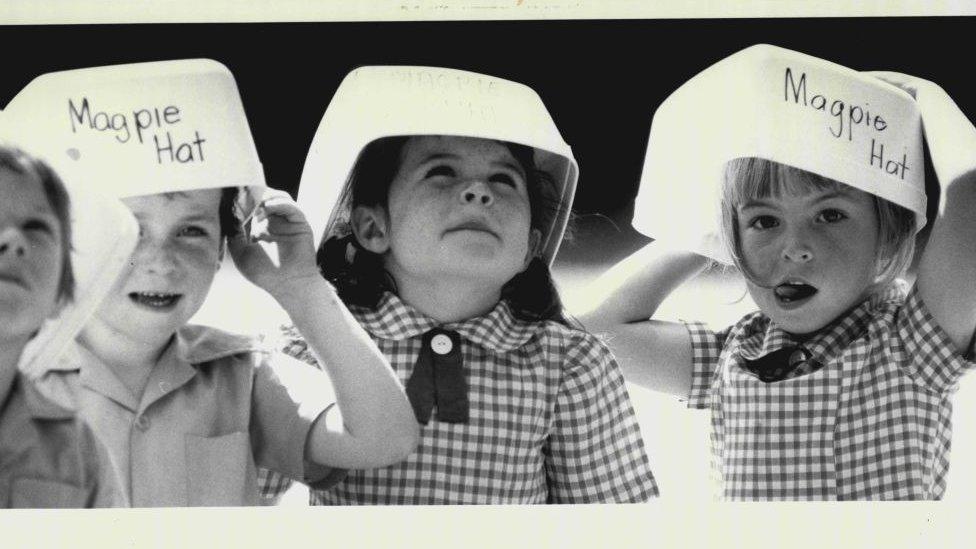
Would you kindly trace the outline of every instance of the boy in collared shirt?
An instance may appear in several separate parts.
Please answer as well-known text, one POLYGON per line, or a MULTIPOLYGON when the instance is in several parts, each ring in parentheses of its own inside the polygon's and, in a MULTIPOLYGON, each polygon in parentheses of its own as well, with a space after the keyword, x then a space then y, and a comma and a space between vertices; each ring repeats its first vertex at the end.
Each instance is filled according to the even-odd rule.
MULTIPOLYGON (((88 426, 76 416, 74 410, 59 405, 40 392, 32 380, 17 370, 26 346, 36 337, 44 322, 72 299, 76 286, 70 253, 72 234, 69 212, 69 195, 58 177, 45 163, 7 145, 0 145, 0 507, 33 508, 115 507, 126 504, 108 456, 88 426)), ((118 267, 105 264, 102 268, 118 273, 118 267)), ((107 212, 87 211, 86 215, 103 215, 107 212)))
POLYGON ((109 173, 107 165, 122 164, 106 184, 114 189, 139 222, 140 240, 126 270, 78 339, 77 347, 47 371, 44 380, 53 393, 70 395, 108 447, 133 506, 250 505, 260 503, 256 485, 256 467, 265 467, 302 481, 329 484, 342 476, 341 468, 379 466, 402 459, 416 445, 417 429, 402 389, 382 356, 318 273, 307 223, 286 193, 266 191, 236 86, 226 68, 212 61, 198 60, 127 65, 45 75, 25 90, 19 108, 40 114, 47 104, 33 105, 27 98, 84 95, 86 104, 134 115, 129 123, 164 134, 167 143, 195 136, 193 149, 173 144, 175 159, 160 156, 159 138, 122 141, 83 126, 76 132, 74 118, 50 120, 49 139, 79 152, 78 170, 94 181, 109 173), (236 264, 244 276, 273 295, 327 366, 328 375, 286 357, 270 352, 257 340, 187 323, 204 302, 222 258, 224 237, 236 264), (133 106, 165 101, 177 115, 164 130, 149 129, 133 106))

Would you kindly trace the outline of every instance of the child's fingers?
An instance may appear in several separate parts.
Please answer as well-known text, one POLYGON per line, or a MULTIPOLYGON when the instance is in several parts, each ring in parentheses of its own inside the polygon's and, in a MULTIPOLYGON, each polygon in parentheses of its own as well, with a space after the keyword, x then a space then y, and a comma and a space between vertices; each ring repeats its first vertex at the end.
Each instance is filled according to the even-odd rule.
POLYGON ((305 216, 292 199, 286 195, 285 197, 273 197, 262 202, 257 214, 262 219, 277 216, 285 217, 290 221, 297 223, 306 223, 305 216))
POLYGON ((284 215, 279 215, 275 214, 268 217, 266 227, 267 232, 284 235, 295 234, 306 234, 311 232, 310 228, 303 218, 296 220, 291 217, 284 215))

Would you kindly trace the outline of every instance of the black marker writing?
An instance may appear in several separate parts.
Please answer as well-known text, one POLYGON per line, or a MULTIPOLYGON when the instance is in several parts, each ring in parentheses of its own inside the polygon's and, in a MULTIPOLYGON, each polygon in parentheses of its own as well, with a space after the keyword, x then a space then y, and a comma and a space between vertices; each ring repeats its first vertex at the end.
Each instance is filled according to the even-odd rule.
POLYGON ((157 161, 160 165, 165 161, 171 162, 186 163, 198 161, 202 162, 204 159, 202 144, 207 141, 200 136, 199 132, 194 131, 195 139, 191 142, 174 144, 172 136, 169 131, 165 133, 165 144, 161 143, 159 136, 155 135, 153 137, 156 148, 157 157, 157 161))
POLYGON ((822 94, 813 94, 808 100, 807 81, 807 74, 803 72, 797 81, 790 67, 786 67, 784 78, 784 101, 788 102, 792 100, 794 104, 801 104, 829 114, 835 120, 827 127, 833 137, 840 138, 846 133, 849 141, 853 140, 853 130, 855 126, 862 125, 882 133, 887 127, 887 123, 881 114, 872 114, 867 103, 863 105, 852 105, 841 99, 830 100, 822 94))
POLYGON ((903 154, 900 162, 885 157, 885 148, 883 143, 877 143, 873 137, 871 143, 870 165, 874 166, 885 171, 885 173, 892 175, 898 175, 903 181, 907 171, 909 171, 907 164, 907 154, 903 154))
POLYGON ((100 132, 110 130, 115 132, 115 139, 121 143, 126 143, 131 138, 131 134, 126 117, 121 113, 110 114, 103 111, 92 113, 91 106, 87 97, 82 97, 80 108, 69 98, 69 118, 71 122, 73 133, 77 133, 77 125, 100 132))

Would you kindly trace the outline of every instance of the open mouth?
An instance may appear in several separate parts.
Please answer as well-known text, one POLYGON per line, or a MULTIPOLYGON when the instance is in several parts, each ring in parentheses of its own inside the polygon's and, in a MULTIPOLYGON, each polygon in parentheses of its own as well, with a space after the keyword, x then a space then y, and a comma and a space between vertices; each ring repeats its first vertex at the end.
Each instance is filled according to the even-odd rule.
POLYGON ((811 285, 801 282, 786 282, 775 287, 773 291, 776 298, 780 303, 788 304, 797 303, 810 298, 818 292, 817 288, 811 285))
POLYGON ((162 311, 172 309, 182 297, 180 294, 176 294, 159 292, 132 292, 127 295, 133 302, 141 306, 154 310, 158 310, 162 311))

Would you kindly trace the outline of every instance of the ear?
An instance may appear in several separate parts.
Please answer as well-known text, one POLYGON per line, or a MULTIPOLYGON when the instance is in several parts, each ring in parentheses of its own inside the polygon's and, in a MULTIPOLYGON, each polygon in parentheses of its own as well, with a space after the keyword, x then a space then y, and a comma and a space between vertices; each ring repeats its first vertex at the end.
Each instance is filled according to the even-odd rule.
POLYGON ((527 268, 532 259, 542 251, 540 250, 542 237, 541 231, 537 229, 531 229, 529 236, 529 244, 526 256, 523 265, 523 270, 527 268))
POLYGON ((360 205, 353 208, 350 224, 355 237, 364 249, 377 254, 382 254, 388 251, 390 246, 389 227, 389 221, 385 211, 381 206, 366 206, 360 205))

